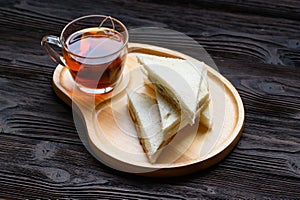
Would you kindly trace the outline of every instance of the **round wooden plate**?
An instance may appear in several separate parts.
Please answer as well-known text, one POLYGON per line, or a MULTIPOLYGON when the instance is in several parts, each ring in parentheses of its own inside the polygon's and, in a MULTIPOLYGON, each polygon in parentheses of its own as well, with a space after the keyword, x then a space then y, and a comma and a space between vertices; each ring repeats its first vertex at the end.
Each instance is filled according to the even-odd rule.
POLYGON ((146 90, 143 86, 143 75, 139 69, 140 65, 137 61, 135 55, 139 53, 186 59, 194 59, 178 52, 155 46, 143 44, 129 43, 129 52, 123 77, 117 87, 110 93, 103 95, 92 96, 81 92, 76 86, 68 70, 65 67, 58 65, 54 72, 53 79, 53 87, 57 95, 69 105, 78 113, 85 125, 82 128, 82 123, 77 123, 77 118, 74 114, 74 121, 80 137, 90 153, 103 163, 110 167, 118 170, 142 175, 159 177, 176 176, 182 175, 205 169, 215 164, 220 161, 231 152, 241 135, 244 122, 244 109, 242 101, 238 93, 232 84, 220 74, 212 68, 206 65, 208 72, 208 79, 211 101, 211 106, 212 126, 209 130, 200 124, 188 127, 183 131, 177 134, 170 143, 163 151, 156 164, 150 164, 138 140, 135 128, 127 109, 127 100, 126 89, 129 88, 133 90, 146 90))

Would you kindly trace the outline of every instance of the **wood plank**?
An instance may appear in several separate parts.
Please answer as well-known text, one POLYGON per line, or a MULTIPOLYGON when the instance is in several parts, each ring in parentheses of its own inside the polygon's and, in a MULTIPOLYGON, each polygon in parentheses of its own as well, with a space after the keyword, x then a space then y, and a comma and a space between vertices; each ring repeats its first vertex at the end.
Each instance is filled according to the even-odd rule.
MULTIPOLYGON (((175 15, 180 5, 172 7, 166 5, 162 6, 158 4, 148 3, 141 3, 137 4, 131 1, 124 4, 132 9, 129 14, 122 9, 123 4, 111 1, 110 6, 116 8, 112 13, 113 15, 118 10, 118 15, 121 19, 130 15, 136 16, 136 18, 128 18, 125 22, 131 27, 137 24, 145 26, 161 26, 177 30, 187 34, 192 37, 209 51, 214 57, 219 59, 230 58, 240 59, 249 62, 249 60, 273 64, 290 65, 297 66, 299 63, 299 52, 300 44, 299 35, 300 31, 297 20, 293 19, 272 18, 268 16, 263 16, 244 13, 235 13, 226 11, 212 10, 205 7, 197 8, 190 7, 181 9, 189 14, 182 16, 172 23, 172 15, 175 15), (138 9, 136 5, 146 7, 149 12, 154 14, 158 23, 150 21, 151 16, 144 16, 138 9), (168 14, 162 11, 168 9, 168 14), (238 31, 235 27, 239 27, 238 31)), ((30 29, 34 30, 38 27, 44 34, 49 33, 59 34, 59 32, 68 21, 75 18, 75 16, 65 15, 68 18, 62 21, 64 12, 63 7, 57 9, 55 5, 45 6, 46 2, 34 2, 36 3, 15 5, 20 11, 16 11, 10 8, 4 9, 5 17, 2 22, 5 25, 21 29, 30 29), (42 13, 55 9, 61 14, 60 18, 53 14, 46 16, 42 13), (27 14, 24 19, 24 12, 27 14), (22 23, 18 22, 22 20, 22 23)), ((77 7, 68 8, 72 14, 80 13, 77 7)), ((106 4, 98 9, 98 13, 108 8, 109 4, 106 4)), ((86 2, 86 7, 98 7, 90 3, 86 2)), ((40 38, 36 38, 33 40, 40 40, 40 38)), ((278 10, 274 9, 275 14, 278 10)))
MULTIPOLYGON (((195 182, 200 184, 203 182, 213 189, 213 191, 192 190, 193 186, 185 186, 184 188, 189 191, 191 196, 222 195, 218 197, 229 198, 233 192, 237 192, 239 198, 249 194, 256 198, 265 197, 271 194, 282 195, 282 197, 294 197, 296 189, 299 185, 299 181, 294 181, 299 179, 299 147, 298 126, 290 127, 287 134, 281 134, 286 124, 278 124, 276 128, 273 127, 274 121, 270 118, 257 124, 247 123, 250 122, 257 123, 257 118, 260 115, 255 113, 254 107, 252 111, 248 109, 244 135, 233 154, 208 174, 202 174, 195 182), (223 185, 227 178, 233 180, 225 187, 223 185), (241 183, 240 173, 244 176, 245 183, 241 183), (259 187, 265 183, 264 192, 260 191, 259 187), (234 188, 242 186, 244 189, 241 191, 234 188), (264 181, 258 184, 257 180, 264 181)), ((70 175, 60 175, 68 172, 72 177, 73 171, 78 168, 84 171, 85 175, 74 176, 80 179, 82 179, 95 173, 99 178, 103 176, 101 170, 108 170, 90 156, 80 144, 78 147, 77 143, 65 141, 63 140, 70 140, 70 134, 63 137, 65 129, 74 131, 71 137, 77 137, 75 130, 71 127, 57 127, 60 133, 59 135, 51 131, 52 123, 39 123, 39 120, 34 118, 31 113, 30 119, 35 120, 26 120, 22 115, 19 120, 15 115, 10 116, 8 120, 9 124, 9 129, 5 128, 1 141, 5 141, 0 149, 4 149, 5 156, 1 156, 1 170, 10 169, 14 168, 13 174, 17 174, 21 171, 31 174, 31 165, 39 164, 32 160, 32 156, 28 151, 35 151, 36 148, 42 148, 42 153, 38 150, 38 155, 52 166, 56 163, 61 163, 54 173, 58 173, 57 177, 70 175), (33 138, 34 143, 39 142, 42 138, 25 137, 28 135, 39 135, 47 141, 40 144, 34 144, 22 148, 22 144, 30 144, 33 138), (31 160, 32 164, 26 167, 21 167, 15 163, 9 158, 13 157, 20 162, 31 160), (72 157, 76 152, 76 160, 65 160, 65 158, 72 157), (16 126, 20 124, 27 127, 19 129, 14 126, 14 119, 16 126), (47 135, 43 135, 43 130, 48 130, 47 135), (77 155, 83 149, 85 153, 77 155), (21 154, 19 152, 27 152, 27 154, 21 154), (13 156, 18 152, 19 156, 13 156), (12 163, 10 166, 4 163, 12 163), (83 163, 78 165, 78 161, 83 163)), ((44 195, 50 194, 54 194, 58 188, 73 190, 73 194, 60 193, 56 195, 70 195, 74 198, 78 197, 85 198, 100 194, 106 196, 105 188, 110 189, 110 185, 103 188, 89 181, 87 187, 79 187, 70 180, 62 181, 65 185, 58 184, 49 177, 46 177, 47 182, 55 183, 52 190, 45 186, 34 186, 29 185, 30 189, 27 194, 28 195, 39 197, 38 189, 44 191, 44 195), (83 192, 78 195, 75 191, 78 189, 83 192)), ((261 74, 261 80, 270 73, 271 65, 261 66, 256 66, 260 71, 254 69, 255 65, 246 66, 243 71, 237 71, 240 65, 235 66, 231 63, 223 62, 223 72, 233 81, 241 92, 242 88, 245 92, 241 93, 246 105, 252 106, 248 101, 249 97, 256 86, 255 83, 245 88, 237 83, 243 82, 243 77, 259 77, 261 74), (231 74, 235 72, 235 77, 231 74)), ((131 185, 133 193, 140 185, 140 178, 130 176, 131 181, 122 178, 123 174, 117 178, 113 177, 114 171, 107 171, 112 176, 110 181, 116 181, 120 179, 125 183, 131 185)), ((179 194, 184 191, 177 185, 173 186, 172 182, 168 182, 162 185, 170 189, 167 193, 165 197, 174 197, 172 192, 175 187, 179 194)), ((53 109, 51 105, 47 105, 46 114, 60 118, 58 120, 67 119, 71 120, 71 115, 52 114, 48 109, 53 109)), ((281 67, 272 71, 270 76, 283 78, 285 68, 281 67)), ((13 191, 24 186, 11 182, 6 191, 13 191)), ((261 113, 268 113, 268 107, 266 106, 269 102, 262 102, 260 107, 255 107, 261 109, 261 113)), ((289 73, 294 74, 295 82, 290 81, 290 86, 297 84, 299 73, 294 73, 299 69, 295 69, 289 73)), ((289 114, 299 113, 299 107, 297 102, 295 106, 290 108, 289 114)), ((120 191, 113 191, 110 197, 121 197, 125 194, 120 191)), ((42 175, 41 180, 44 180, 44 167, 39 167, 34 170, 36 175, 36 170, 42 175)), ((263 90, 260 92, 266 95, 262 98, 257 96, 257 101, 267 98, 270 95, 263 90)), ((298 99, 292 95, 299 93, 294 90, 285 98, 298 99)), ((185 179, 185 183, 195 179, 193 175, 185 179)), ((2 174, 0 180, 8 180, 10 179, 2 174)), ((60 110, 64 108, 63 103, 58 102, 54 104, 61 104, 60 110)), ((154 188, 150 191, 154 193, 160 193, 154 188)), ((30 182, 35 182, 34 178, 30 177, 30 182)), ((37 110, 41 109, 43 105, 41 103, 37 110)), ((290 124, 297 123, 297 118, 290 124)), ((40 116, 44 120, 48 118, 45 116, 40 116)), ((15 101, 23 102, 22 98, 15 101)), ((10 90, 14 87, 4 87, 10 90)), ((62 121, 62 126, 67 124, 62 121)), ((285 104, 290 105, 289 100, 285 104)), ((36 88, 32 88, 31 93, 36 88)), ((17 179, 13 175, 11 178, 17 179)), ((178 198, 184 198, 179 195, 178 198)), ((280 117, 278 117, 277 124, 280 117)), ((44 183, 41 185, 48 185, 44 183)))
MULTIPOLYGON (((17 198, 21 199, 42 198, 117 198, 135 199, 139 198, 158 199, 180 199, 195 198, 218 199, 264 199, 297 199, 300 195, 300 161, 299 121, 300 117, 299 80, 300 47, 299 36, 300 2, 296 0, 270 1, 249 0, 245 1, 222 0, 186 1, 117 1, 82 1, 75 3, 71 1, 58 2, 54 1, 9 0, 0 2, 0 87, 0 197, 6 199, 17 198), (41 37, 47 34, 58 34, 67 22, 77 17, 93 13, 109 14, 118 17, 131 28, 143 26, 153 26, 164 27, 180 31, 190 36, 205 47, 215 60, 220 70, 237 88, 242 97, 246 110, 246 121, 244 134, 234 151, 220 164, 204 172, 178 178, 157 180, 120 173, 106 167, 93 158, 84 148, 74 127, 71 110, 55 96, 50 84, 54 65, 39 45, 41 37)), ((185 44, 177 44, 183 48, 185 44)))
POLYGON ((232 197, 232 193, 238 192, 236 198, 249 195, 257 198, 262 197, 266 197, 271 194, 283 197, 295 198, 300 192, 296 189, 300 186, 294 177, 282 176, 285 165, 284 158, 280 159, 284 162, 278 163, 278 159, 274 159, 263 156, 256 156, 256 159, 248 155, 247 150, 237 150, 216 168, 200 174, 191 176, 170 179, 154 180, 117 173, 115 174, 113 170, 107 169, 91 157, 86 157, 86 151, 83 147, 47 141, 42 142, 34 141, 24 138, 18 138, 7 136, 1 136, 0 148, 4 145, 9 151, 5 152, 5 156, 1 151, 1 157, 0 184, 7 195, 26 186, 28 189, 22 192, 23 198, 35 198, 41 197, 41 192, 44 195, 54 195, 55 199, 62 196, 76 198, 86 198, 96 196, 103 197, 111 195, 111 197, 150 197, 155 198, 162 197, 169 198, 204 197, 207 195, 214 197, 225 198, 232 197), (65 160, 65 157, 73 156, 76 152, 76 159, 72 160, 65 160), (18 163, 11 162, 10 156, 14 156, 18 163), (289 185, 284 191, 281 187, 286 187, 287 181, 289 185), (164 188, 164 192, 160 191, 161 186, 164 188), (143 191, 138 191, 138 188, 143 188, 143 191), (270 169, 265 168, 269 163, 270 169), (259 189, 263 184, 264 190, 259 189), (13 177, 14 181, 6 182, 12 179, 13 177), (154 184, 157 187, 149 187, 154 184), (189 191, 188 195, 183 191, 189 191), (270 179, 270 176, 277 181, 270 179), (230 182, 226 181, 230 178, 230 182))
POLYGON ((190 1, 186 0, 180 1, 173 1, 171 2, 167 0, 148 0, 149 3, 164 4, 170 6, 186 6, 194 8, 204 8, 212 10, 216 10, 229 12, 236 13, 242 13, 253 14, 263 16, 269 16, 273 18, 281 18, 294 19, 298 20, 300 15, 300 5, 299 1, 295 0, 291 0, 273 1, 263 2, 259 0, 236 1, 230 0, 219 0, 215 1, 211 0, 198 0, 190 1))

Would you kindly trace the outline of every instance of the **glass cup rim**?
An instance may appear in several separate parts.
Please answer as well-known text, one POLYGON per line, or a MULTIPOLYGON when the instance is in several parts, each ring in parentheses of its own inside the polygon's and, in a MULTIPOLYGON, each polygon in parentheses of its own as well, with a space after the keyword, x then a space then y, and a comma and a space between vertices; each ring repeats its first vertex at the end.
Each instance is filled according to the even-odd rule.
POLYGON ((126 46, 129 40, 129 36, 128 31, 126 27, 122 22, 115 18, 110 16, 104 15, 86 15, 75 19, 69 22, 63 29, 60 36, 60 39, 59 39, 63 47, 66 51, 74 56, 81 58, 94 59, 104 58, 107 57, 112 56, 124 49, 126 46), (72 52, 68 49, 63 38, 63 35, 67 28, 73 23, 86 18, 91 18, 93 17, 105 18, 109 17, 114 21, 115 21, 119 24, 120 24, 123 29, 124 29, 126 38, 125 37, 125 41, 121 48, 113 53, 111 53, 107 55, 103 56, 99 56, 91 57, 79 55, 72 52))

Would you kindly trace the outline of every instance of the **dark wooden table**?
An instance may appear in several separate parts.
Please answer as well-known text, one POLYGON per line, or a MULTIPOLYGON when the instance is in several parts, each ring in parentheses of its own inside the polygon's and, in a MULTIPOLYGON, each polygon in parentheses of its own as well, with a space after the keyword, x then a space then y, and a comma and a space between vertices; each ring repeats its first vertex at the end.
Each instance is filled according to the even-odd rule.
POLYGON ((296 0, 269 1, 255 0, 240 1, 228 0, 182 1, 178 0, 168 1, 164 0, 148 1, 129 0, 115 1, 95 1, 13 0, 0 0, 0 19, 0 177, 0 198, 49 198, 53 199, 70 198, 83 199, 92 198, 105 199, 109 198, 122 199, 185 199, 189 198, 222 199, 300 199, 300 2, 296 0), (105 166, 92 157, 81 143, 74 125, 71 109, 56 96, 52 89, 51 80, 55 65, 46 54, 40 45, 40 41, 43 35, 51 34, 58 35, 67 22, 75 18, 89 14, 103 14, 115 16, 123 21, 129 28, 147 26, 164 27, 185 33, 204 46, 213 58, 223 75, 229 79, 238 90, 243 100, 246 113, 245 127, 238 145, 226 159, 205 171, 182 177, 163 179, 151 179, 119 172, 105 166))

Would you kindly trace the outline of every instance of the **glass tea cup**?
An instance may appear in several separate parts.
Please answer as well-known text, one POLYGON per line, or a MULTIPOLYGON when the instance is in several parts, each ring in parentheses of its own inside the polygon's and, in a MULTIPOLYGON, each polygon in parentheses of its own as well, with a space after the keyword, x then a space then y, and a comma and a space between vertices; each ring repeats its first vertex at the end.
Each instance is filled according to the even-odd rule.
POLYGON ((127 47, 128 39, 128 32, 125 26, 118 20, 109 16, 99 15, 87 15, 74 20, 67 24, 62 31, 60 37, 49 35, 42 38, 41 44, 45 49, 48 54, 53 61, 68 68, 77 86, 84 92, 92 94, 103 94, 111 91, 117 84, 121 77, 128 51, 127 47), (62 49, 62 55, 53 49, 50 45, 56 45, 62 49))

